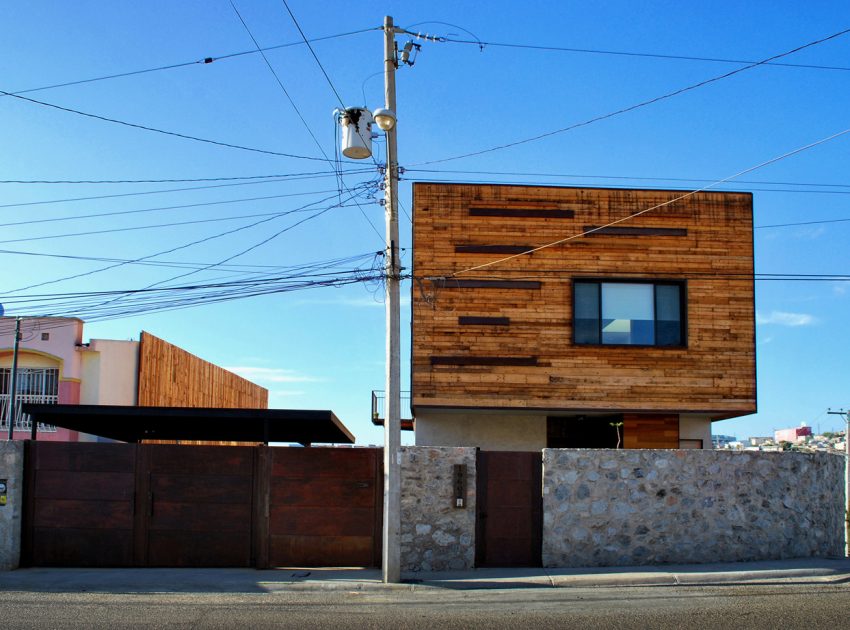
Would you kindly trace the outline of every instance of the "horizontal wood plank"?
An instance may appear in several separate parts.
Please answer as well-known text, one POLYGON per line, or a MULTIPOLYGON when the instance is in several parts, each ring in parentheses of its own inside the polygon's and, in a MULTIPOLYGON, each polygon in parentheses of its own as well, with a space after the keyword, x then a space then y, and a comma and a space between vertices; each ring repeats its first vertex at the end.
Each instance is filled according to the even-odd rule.
POLYGON ((586 236, 685 236, 689 235, 687 228, 660 227, 636 227, 614 226, 607 226, 603 227, 591 225, 584 225, 583 230, 586 236))

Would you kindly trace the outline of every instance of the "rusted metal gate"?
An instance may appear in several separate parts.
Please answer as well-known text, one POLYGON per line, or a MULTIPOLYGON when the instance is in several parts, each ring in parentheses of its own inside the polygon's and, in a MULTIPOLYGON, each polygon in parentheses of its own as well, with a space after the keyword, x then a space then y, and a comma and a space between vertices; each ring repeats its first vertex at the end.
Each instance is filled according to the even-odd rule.
POLYGON ((138 551, 142 556, 140 564, 147 566, 199 567, 252 567, 252 548, 254 467, 255 447, 152 445, 143 445, 140 449, 140 484, 146 502, 142 530, 146 537, 138 551))
POLYGON ((127 444, 106 445, 51 442, 28 442, 26 452, 24 528, 22 534, 22 564, 41 566, 134 566, 134 559, 136 452, 136 446, 127 444))
POLYGON ((263 463, 268 473, 259 477, 269 482, 267 531, 261 534, 267 541, 266 548, 260 551, 259 566, 380 566, 381 558, 382 488, 382 458, 380 449, 293 448, 289 449, 268 449, 268 460, 263 463))
POLYGON ((177 567, 320 566, 372 566, 380 563, 381 460, 380 449, 284 448, 29 442, 26 454, 26 501, 21 564, 32 566, 173 566, 177 567))
POLYGON ((476 567, 533 567, 541 565, 542 524, 542 454, 538 452, 497 452, 479 451, 477 461, 477 506, 476 567))

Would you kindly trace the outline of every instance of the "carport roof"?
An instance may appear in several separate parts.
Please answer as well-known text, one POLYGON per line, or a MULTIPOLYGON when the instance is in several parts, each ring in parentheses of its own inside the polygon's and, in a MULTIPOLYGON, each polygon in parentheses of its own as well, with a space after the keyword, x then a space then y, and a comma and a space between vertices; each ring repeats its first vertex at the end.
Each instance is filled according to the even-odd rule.
POLYGON ((253 409, 162 407, 50 404, 23 404, 22 408, 34 421, 125 442, 138 442, 145 439, 256 442, 335 443, 354 444, 355 437, 330 410, 253 409))

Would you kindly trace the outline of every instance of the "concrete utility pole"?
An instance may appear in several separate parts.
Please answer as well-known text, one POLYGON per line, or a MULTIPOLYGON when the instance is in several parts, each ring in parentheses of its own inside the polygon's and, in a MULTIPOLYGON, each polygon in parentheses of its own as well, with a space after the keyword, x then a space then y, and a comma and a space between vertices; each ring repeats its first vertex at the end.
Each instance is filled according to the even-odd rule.
POLYGON ((845 422, 845 555, 850 558, 850 412, 843 409, 836 411, 828 410, 828 414, 842 416, 845 422))
POLYGON ((19 344, 21 337, 21 329, 22 317, 17 317, 16 322, 13 358, 9 391, 9 401, 7 417, 8 439, 9 441, 13 440, 14 423, 16 416, 17 380, 18 364, 19 344))
MULTIPOLYGON (((399 461, 400 435, 400 278, 398 208, 398 167, 396 129, 395 124, 386 134, 385 210, 386 236, 385 276, 386 288, 386 407, 384 427, 384 495, 383 518, 382 574, 384 583, 400 582, 400 465, 399 461)), ((384 21, 384 35, 385 108, 397 114, 395 78, 396 61, 395 29, 392 16, 385 16, 384 21)))

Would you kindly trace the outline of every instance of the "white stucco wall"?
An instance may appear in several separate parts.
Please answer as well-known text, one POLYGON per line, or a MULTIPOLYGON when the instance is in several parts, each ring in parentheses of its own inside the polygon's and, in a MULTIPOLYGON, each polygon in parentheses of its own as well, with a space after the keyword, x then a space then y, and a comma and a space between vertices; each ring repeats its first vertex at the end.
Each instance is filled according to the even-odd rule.
POLYGON ((415 434, 417 446, 454 446, 477 447, 487 450, 515 451, 531 451, 540 450, 546 447, 547 432, 546 415, 506 413, 496 414, 470 411, 458 412, 424 410, 417 413, 415 434))
POLYGON ((712 443, 711 437, 712 435, 711 420, 706 416, 681 414, 680 419, 679 428, 680 436, 680 440, 689 439, 700 439, 703 443, 703 449, 712 449, 712 443))
POLYGON ((93 339, 87 348, 81 351, 82 359, 82 380, 80 400, 81 404, 120 405, 132 406, 137 404, 139 342, 115 340, 93 339))

